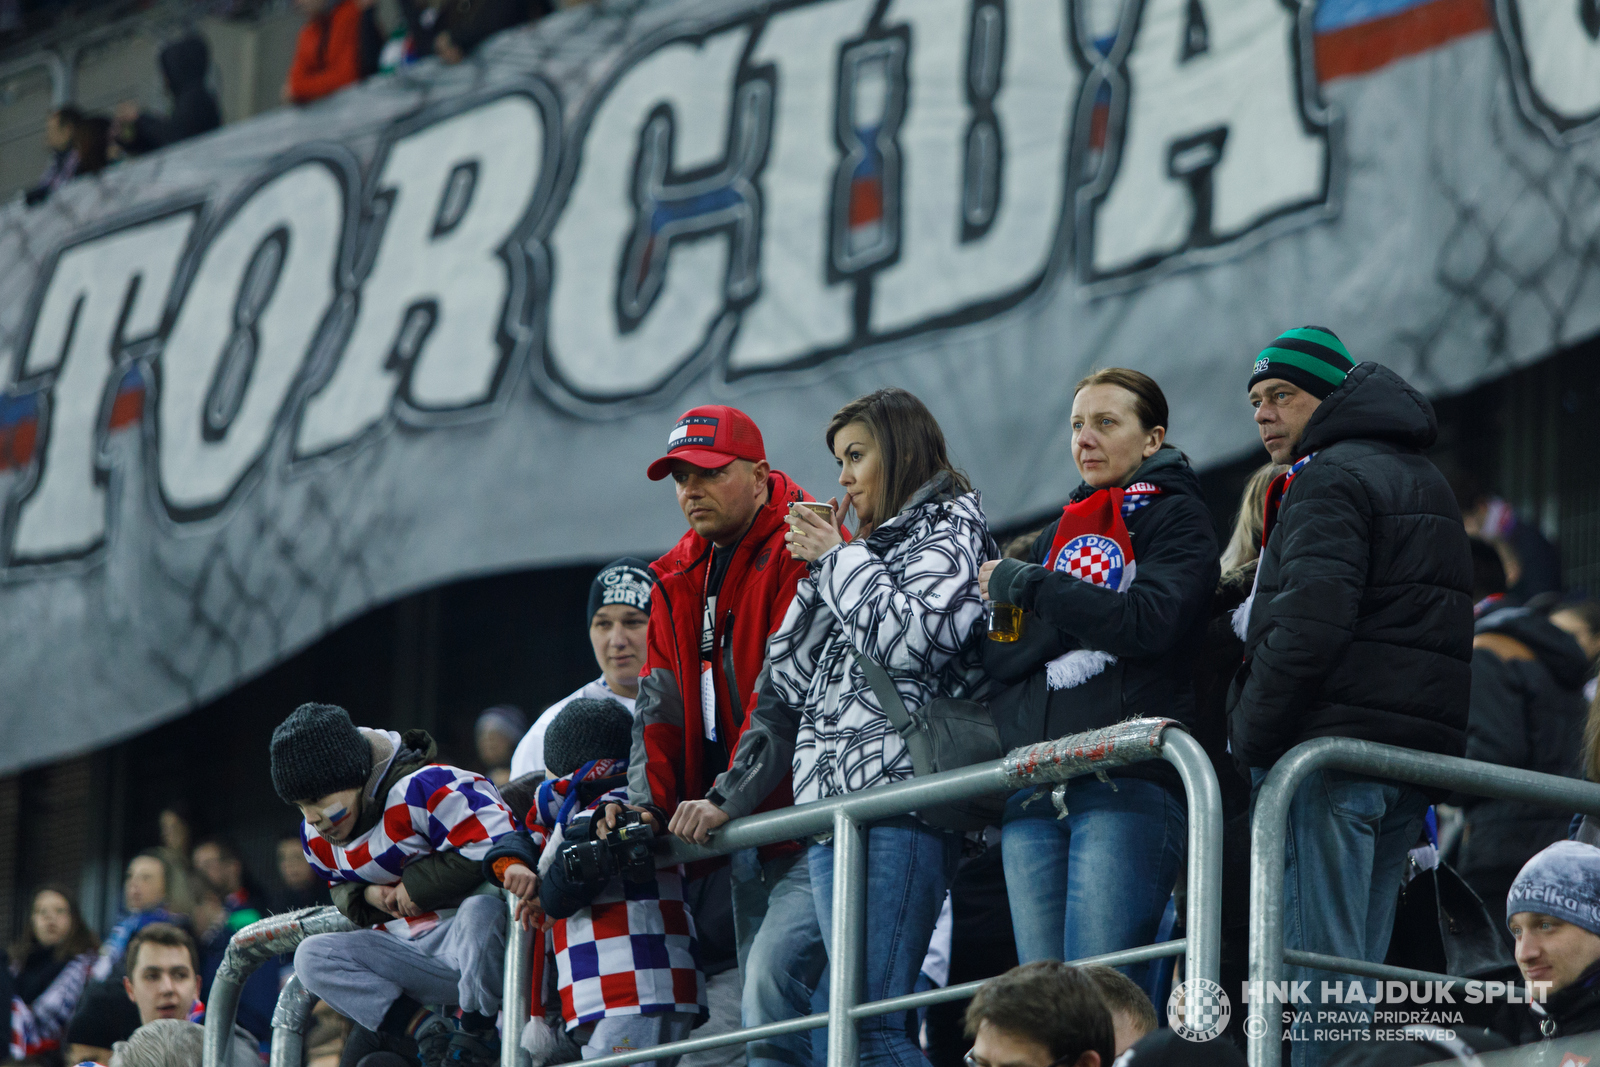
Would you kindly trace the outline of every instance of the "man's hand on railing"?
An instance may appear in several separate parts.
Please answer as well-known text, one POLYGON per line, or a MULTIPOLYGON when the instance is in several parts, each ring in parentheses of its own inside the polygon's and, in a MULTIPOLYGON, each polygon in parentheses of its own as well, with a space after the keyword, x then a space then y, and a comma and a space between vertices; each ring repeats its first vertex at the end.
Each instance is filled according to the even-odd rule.
POLYGON ((518 900, 513 918, 526 930, 533 930, 542 923, 544 917, 538 896, 539 882, 538 875, 523 864, 518 863, 507 867, 502 884, 518 900))
POLYGON ((668 830, 674 835, 697 844, 706 844, 712 832, 730 821, 730 815, 709 800, 694 800, 680 804, 672 816, 668 830))

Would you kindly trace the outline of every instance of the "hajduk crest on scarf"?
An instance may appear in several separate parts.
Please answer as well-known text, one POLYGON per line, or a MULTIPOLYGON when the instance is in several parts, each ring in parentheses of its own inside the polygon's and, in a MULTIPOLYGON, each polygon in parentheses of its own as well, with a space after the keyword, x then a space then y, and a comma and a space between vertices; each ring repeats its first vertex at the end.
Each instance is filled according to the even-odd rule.
MULTIPOLYGON (((1262 535, 1260 548, 1263 553, 1269 537, 1276 523, 1280 508, 1289 486, 1297 475, 1318 453, 1312 452, 1296 461, 1286 472, 1277 476, 1269 485, 1265 497, 1262 535)), ((1234 610, 1232 617, 1232 627, 1237 637, 1242 641, 1247 641, 1249 619, 1260 575, 1260 569, 1258 564, 1250 592, 1242 604, 1234 610)))
MULTIPOLYGON (((1046 568, 1124 594, 1137 574, 1130 534, 1124 521, 1127 516, 1151 503, 1162 491, 1150 482, 1136 482, 1124 489, 1115 487, 1097 490, 1082 500, 1065 506, 1045 564, 1046 568)), ((1046 667, 1047 685, 1052 690, 1075 688, 1117 662, 1115 655, 1098 650, 1074 649, 1049 662, 1046 667)))

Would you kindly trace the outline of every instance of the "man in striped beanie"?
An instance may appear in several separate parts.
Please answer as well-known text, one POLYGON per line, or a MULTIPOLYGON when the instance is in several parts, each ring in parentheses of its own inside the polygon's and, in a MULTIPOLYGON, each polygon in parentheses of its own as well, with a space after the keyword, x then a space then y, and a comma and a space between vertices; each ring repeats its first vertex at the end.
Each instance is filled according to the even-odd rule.
POLYGON ((1275 464, 1291 463, 1300 438, 1313 413, 1344 381, 1355 365, 1347 349, 1332 331, 1316 326, 1304 326, 1284 332, 1257 356, 1247 388, 1256 407, 1256 419, 1264 445, 1275 464))
MULTIPOLYGON (((1262 551, 1252 595, 1242 608, 1246 656, 1229 695, 1230 748, 1258 787, 1274 764, 1300 742, 1323 737, 1345 737, 1459 757, 1464 750, 1472 648, 1472 568, 1468 544, 1451 488, 1424 453, 1437 435, 1437 422, 1429 401, 1389 369, 1372 362, 1356 363, 1331 330, 1308 325, 1282 333, 1256 358, 1247 389, 1263 444, 1274 461, 1290 468, 1269 486, 1262 551)), ((1423 824, 1430 797, 1415 787, 1322 770, 1307 777, 1292 798, 1287 820, 1288 854, 1283 891, 1286 948, 1382 963, 1386 955, 1402 871, 1423 824)), ((1334 1051, 1309 1028, 1295 1024, 1290 1067, 1319 1067, 1334 1051)), ((1324 979, 1357 980, 1296 967, 1284 976, 1322 990, 1324 979)))

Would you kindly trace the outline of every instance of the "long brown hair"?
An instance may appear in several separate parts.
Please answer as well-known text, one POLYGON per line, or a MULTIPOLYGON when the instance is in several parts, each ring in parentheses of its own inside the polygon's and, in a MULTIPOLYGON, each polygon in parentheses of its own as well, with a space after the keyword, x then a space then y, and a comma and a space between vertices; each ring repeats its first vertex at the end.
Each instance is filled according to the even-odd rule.
POLYGON ((84 921, 75 897, 65 886, 55 883, 47 883, 38 888, 31 897, 23 933, 8 949, 9 958, 19 966, 41 945, 36 936, 32 920, 32 910, 40 895, 46 892, 55 892, 67 902, 71 923, 67 934, 54 950, 56 961, 65 961, 82 954, 99 950, 99 939, 84 921))
POLYGON ((1275 464, 1269 461, 1252 473, 1245 486, 1231 537, 1221 557, 1221 569, 1223 573, 1229 573, 1259 558, 1264 525, 1265 497, 1271 482, 1277 475, 1287 470, 1287 466, 1275 464))
POLYGON ((933 415, 917 397, 901 388, 885 388, 855 399, 840 409, 831 419, 826 430, 826 444, 832 455, 836 434, 851 422, 860 422, 869 428, 883 458, 883 489, 877 515, 870 517, 856 516, 862 532, 867 532, 898 514, 913 494, 940 471, 949 472, 955 493, 968 493, 972 488, 965 474, 950 464, 943 432, 933 415))

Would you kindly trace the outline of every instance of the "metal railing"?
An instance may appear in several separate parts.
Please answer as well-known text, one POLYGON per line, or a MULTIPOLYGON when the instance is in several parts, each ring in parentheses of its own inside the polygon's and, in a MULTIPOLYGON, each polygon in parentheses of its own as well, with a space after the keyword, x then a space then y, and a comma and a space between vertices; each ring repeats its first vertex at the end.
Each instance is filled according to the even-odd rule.
MULTIPOLYGON (((1284 949, 1284 890, 1287 826, 1290 803, 1302 782, 1316 771, 1335 770, 1478 796, 1545 804, 1566 811, 1600 816, 1600 785, 1569 778, 1344 738, 1320 738, 1297 745, 1273 766, 1261 786, 1252 816, 1249 935, 1249 989, 1264 995, 1282 982, 1286 964, 1372 978, 1422 982, 1445 981, 1465 982, 1465 978, 1328 955, 1284 949)), ((1283 1033, 1282 1004, 1258 1003, 1245 1021, 1249 1067, 1277 1067, 1283 1033)))
MULTIPOLYGON (((264 918, 245 927, 233 936, 212 982, 207 1006, 202 1061, 203 1067, 228 1067, 230 1047, 242 987, 252 972, 272 957, 291 952, 305 939, 319 933, 350 931, 358 927, 333 907, 321 907, 264 918)), ((295 979, 284 988, 273 1016, 274 1037, 273 1064, 279 1063, 277 1050, 280 1016, 288 1029, 297 1012, 300 1025, 294 1034, 302 1040, 312 1000, 295 979)), ((301 1060, 287 1061, 299 1067, 301 1060)))
MULTIPOLYGON (((1188 796, 1186 937, 1073 962, 1121 965, 1183 955, 1186 976, 1217 980, 1220 962, 1221 799, 1215 774, 1200 744, 1169 719, 1140 719, 1016 750, 1005 758, 957 770, 735 820, 715 832, 707 846, 672 839, 660 858, 663 864, 675 864, 832 832, 835 852, 829 1007, 825 1013, 585 1061, 585 1067, 614 1067, 825 1027, 829 1030, 828 1067, 856 1067, 859 1049, 856 1023, 864 1018, 970 997, 981 981, 861 1004, 868 824, 940 804, 1065 781, 1151 759, 1164 759, 1176 768, 1188 796)), ((226 1045, 244 978, 267 957, 289 951, 313 933, 354 928, 331 908, 259 921, 236 935, 211 993, 203 1067, 224 1067, 226 1045)), ((519 1044, 531 1002, 530 935, 516 927, 509 914, 502 1019, 524 1022, 503 1027, 501 1067, 526 1067, 530 1060, 519 1044)), ((295 980, 285 987, 274 1016, 272 1067, 300 1067, 312 999, 295 980)))

